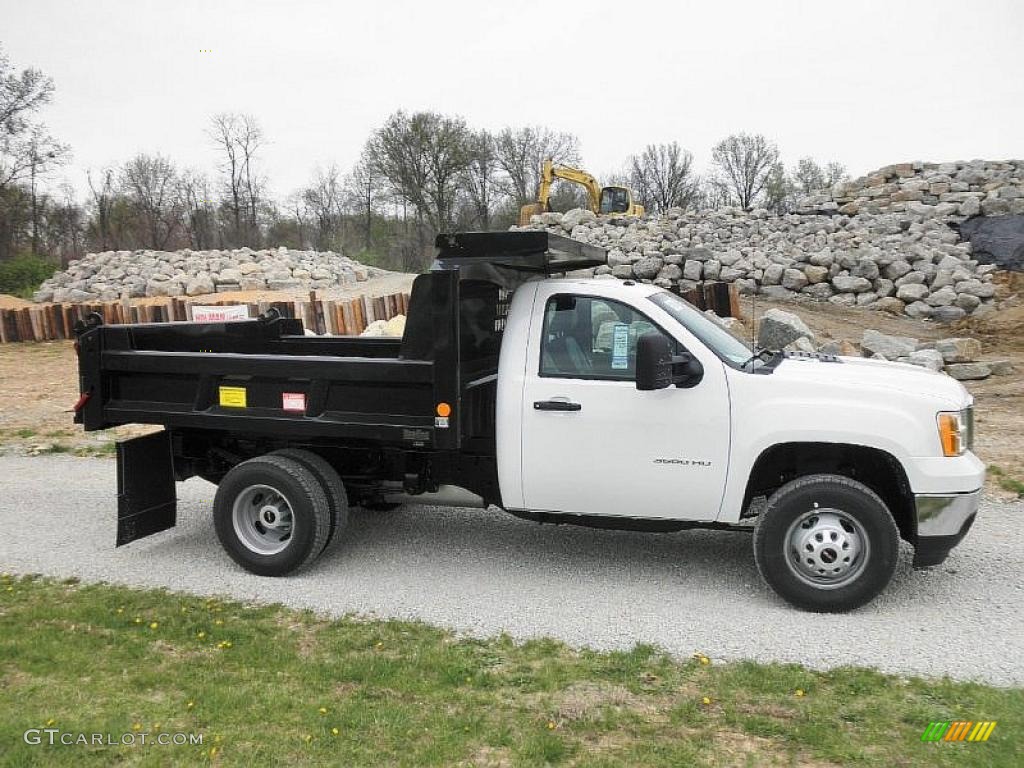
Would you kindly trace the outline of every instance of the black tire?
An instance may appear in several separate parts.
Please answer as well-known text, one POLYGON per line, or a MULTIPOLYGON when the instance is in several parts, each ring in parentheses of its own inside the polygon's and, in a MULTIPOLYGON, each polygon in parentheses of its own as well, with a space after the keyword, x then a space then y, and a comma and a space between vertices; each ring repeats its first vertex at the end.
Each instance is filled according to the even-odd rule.
POLYGON ((283 456, 298 462, 307 468, 320 482, 328 499, 331 515, 331 524, 324 550, 337 539, 348 523, 349 503, 344 485, 337 471, 322 457, 310 451, 296 448, 287 448, 274 451, 271 455, 283 456))
POLYGON ((299 462, 283 456, 266 455, 249 460, 236 466, 226 474, 220 483, 214 501, 214 522, 218 537, 225 550, 234 561, 250 572, 265 576, 282 576, 308 565, 322 552, 330 530, 330 509, 328 500, 320 482, 312 472, 299 462), (288 519, 287 532, 276 538, 254 522, 242 521, 236 529, 236 501, 239 516, 262 515, 264 509, 272 509, 282 514, 277 522, 288 519), (272 500, 279 500, 279 507, 269 505, 272 500))
POLYGON ((899 535, 893 517, 882 500, 864 484, 839 475, 815 474, 793 480, 774 492, 756 523, 753 539, 755 561, 764 580, 785 600, 796 607, 814 612, 845 612, 867 604, 886 587, 894 574, 898 559, 899 535))

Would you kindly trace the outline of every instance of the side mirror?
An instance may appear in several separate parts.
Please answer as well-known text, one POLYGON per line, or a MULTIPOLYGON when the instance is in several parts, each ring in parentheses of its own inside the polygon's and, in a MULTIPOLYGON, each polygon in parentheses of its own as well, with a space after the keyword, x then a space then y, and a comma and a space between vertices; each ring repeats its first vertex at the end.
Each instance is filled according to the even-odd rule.
POLYGON ((672 385, 682 388, 690 388, 697 385, 702 379, 704 370, 699 360, 690 353, 673 356, 669 340, 659 333, 651 332, 640 336, 637 343, 636 374, 636 389, 642 391, 647 391, 665 388, 672 385))
POLYGON ((637 342, 636 373, 636 390, 647 391, 666 388, 672 383, 672 359, 670 343, 661 333, 650 332, 640 336, 637 342))

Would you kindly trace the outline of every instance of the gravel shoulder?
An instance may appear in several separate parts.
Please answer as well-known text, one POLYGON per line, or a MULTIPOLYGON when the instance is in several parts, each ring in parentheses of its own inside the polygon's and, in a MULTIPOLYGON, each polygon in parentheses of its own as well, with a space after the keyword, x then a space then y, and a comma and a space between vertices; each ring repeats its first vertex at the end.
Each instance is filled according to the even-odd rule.
POLYGON ((648 534, 536 525, 499 512, 412 506, 394 512, 354 514, 346 536, 308 570, 285 579, 260 578, 242 571, 219 549, 209 511, 215 488, 197 478, 179 486, 179 526, 117 550, 113 545, 116 514, 115 465, 109 460, 60 456, 32 457, 0 456, 6 503, 0 507, 0 570, 230 596, 247 601, 280 603, 333 616, 350 614, 420 620, 480 637, 505 632, 518 639, 550 635, 575 646, 620 650, 645 641, 682 656, 701 651, 716 659, 796 662, 821 669, 847 665, 872 666, 887 672, 983 681, 1000 685, 1024 685, 1024 550, 1009 545, 1024 516, 1024 504, 986 500, 975 528, 942 566, 928 571, 911 571, 909 549, 904 550, 894 582, 876 602, 850 615, 813 615, 792 610, 759 581, 746 533, 691 531, 669 534, 648 534))

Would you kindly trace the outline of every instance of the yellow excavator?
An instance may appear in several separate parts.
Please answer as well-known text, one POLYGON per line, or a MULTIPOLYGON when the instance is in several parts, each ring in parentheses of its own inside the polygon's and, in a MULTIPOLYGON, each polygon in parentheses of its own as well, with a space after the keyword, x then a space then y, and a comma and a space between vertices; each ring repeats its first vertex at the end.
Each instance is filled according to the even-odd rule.
POLYGON ((602 187, 592 175, 582 170, 555 164, 549 159, 543 162, 538 198, 537 202, 523 206, 520 211, 519 226, 529 225, 530 217, 550 210, 550 192, 555 178, 582 185, 587 191, 589 209, 596 214, 619 214, 629 216, 642 216, 645 208, 634 201, 630 189, 620 186, 608 186, 602 187))

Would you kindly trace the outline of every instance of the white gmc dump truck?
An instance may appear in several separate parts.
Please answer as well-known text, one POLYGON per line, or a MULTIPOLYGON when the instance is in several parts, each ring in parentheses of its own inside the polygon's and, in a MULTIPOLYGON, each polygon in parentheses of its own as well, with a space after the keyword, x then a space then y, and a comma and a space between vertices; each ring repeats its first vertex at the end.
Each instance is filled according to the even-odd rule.
POLYGON ((753 556, 766 582, 790 604, 813 611, 844 611, 863 605, 884 589, 894 573, 901 537, 914 547, 917 567, 939 564, 969 530, 977 511, 985 467, 972 452, 973 400, 961 384, 945 375, 890 362, 750 349, 682 298, 656 286, 628 281, 553 278, 572 270, 605 262, 602 250, 540 231, 441 235, 434 270, 415 279, 404 338, 307 337, 300 322, 271 313, 251 321, 112 326, 95 319, 78 327, 81 394, 75 420, 92 430, 130 422, 163 424, 165 431, 119 444, 118 545, 175 525, 175 482, 197 475, 219 485, 212 511, 217 536, 232 559, 253 573, 278 577, 310 563, 334 540, 342 546, 349 505, 372 507, 401 503, 493 505, 533 522, 658 531, 701 527, 753 530, 753 556))

